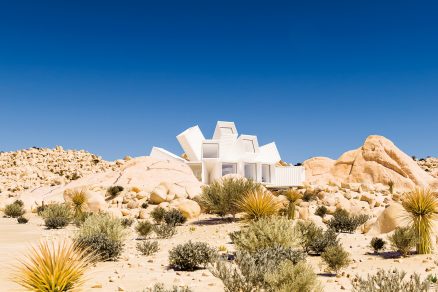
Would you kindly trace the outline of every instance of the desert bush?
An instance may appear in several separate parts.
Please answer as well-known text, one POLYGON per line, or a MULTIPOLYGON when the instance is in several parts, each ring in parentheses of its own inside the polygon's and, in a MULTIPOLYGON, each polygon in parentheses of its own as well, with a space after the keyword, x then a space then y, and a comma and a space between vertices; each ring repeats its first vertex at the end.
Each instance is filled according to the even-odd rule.
POLYGON ((22 216, 21 216, 17 218, 17 222, 20 224, 24 224, 28 223, 29 220, 26 218, 22 216))
POLYGON ((338 234, 334 230, 330 228, 325 231, 314 223, 310 221, 299 221, 297 224, 297 228, 299 232, 300 243, 306 253, 318 255, 325 251, 327 247, 339 244, 338 234))
POLYGON ((153 230, 156 234, 158 239, 166 239, 170 238, 175 235, 177 231, 176 230, 175 226, 170 225, 166 224, 160 224, 162 225, 157 225, 153 226, 153 230))
POLYGON ((326 206, 318 206, 316 210, 315 211, 315 215, 322 217, 324 217, 328 212, 328 210, 326 206))
POLYGON ((421 281, 419 275, 415 273, 411 277, 407 277, 405 272, 401 272, 397 270, 391 271, 379 270, 376 274, 368 275, 367 278, 362 278, 357 276, 353 278, 351 282, 353 286, 353 291, 358 292, 424 292, 429 291, 429 280, 421 281))
POLYGON ((20 206, 21 207, 25 206, 24 205, 24 202, 22 200, 18 199, 14 201, 13 204, 16 204, 20 206))
POLYGON ((161 224, 163 222, 166 211, 164 208, 158 206, 153 209, 150 214, 151 216, 154 220, 156 224, 161 224))
POLYGON ((261 188, 260 184, 253 181, 241 178, 226 178, 220 181, 216 181, 209 185, 204 187, 201 195, 199 196, 197 201, 206 212, 216 214, 223 216, 230 214, 234 216, 239 210, 237 203, 243 196, 250 192, 261 188))
POLYGON ((73 213, 74 218, 81 218, 87 203, 87 195, 85 190, 81 189, 76 189, 78 190, 72 190, 71 197, 72 206, 74 211, 74 215, 73 213))
POLYGON ((317 199, 317 195, 319 194, 320 190, 318 189, 310 190, 312 189, 306 189, 306 190, 303 195, 302 198, 303 201, 308 202, 313 201, 317 199))
POLYGON ((339 209, 335 211, 335 212, 332 219, 328 222, 328 226, 333 229, 337 232, 341 232, 352 233, 361 225, 365 223, 369 218, 367 215, 350 215, 346 210, 342 209, 339 209))
POLYGON ((6 205, 4 209, 4 212, 5 216, 15 218, 22 216, 25 212, 22 205, 16 201, 14 203, 6 205))
POLYGON ((144 292, 194 292, 188 286, 184 286, 180 287, 174 285, 171 289, 166 289, 163 283, 157 283, 151 288, 149 288, 143 291, 144 292))
POLYGON ((93 253, 88 250, 81 250, 71 243, 66 242, 57 244, 45 242, 40 242, 38 246, 32 247, 30 251, 26 256, 24 260, 20 261, 20 265, 15 269, 13 280, 28 291, 40 291, 44 292, 63 291, 76 291, 80 289, 84 281, 83 277, 89 265, 94 259, 93 253))
POLYGON ((302 199, 302 194, 297 190, 291 189, 287 189, 289 190, 286 190, 279 192, 279 194, 285 196, 289 202, 288 207, 286 211, 287 216, 289 219, 293 219, 295 218, 296 202, 300 199, 302 199))
POLYGON ((321 257, 324 263, 326 264, 330 271, 332 271, 336 274, 343 268, 347 267, 349 265, 350 261, 349 253, 345 251, 343 247, 339 244, 337 245, 327 247, 325 251, 321 254, 321 257))
POLYGON ((42 218, 44 219, 45 225, 48 229, 55 229, 62 228, 66 226, 71 222, 72 218, 72 212, 71 207, 67 204, 53 203, 46 206, 44 210, 41 214, 42 218))
POLYGON ((238 250, 244 250, 253 252, 259 249, 267 248, 277 246, 281 246, 287 248, 297 247, 299 243, 299 239, 298 238, 299 234, 296 227, 294 226, 293 221, 283 217, 266 217, 256 221, 251 221, 249 225, 238 232, 230 234, 231 237, 238 250))
POLYGON ((304 262, 300 262, 295 265, 289 261, 283 261, 278 267, 278 268, 266 274, 264 278, 268 285, 270 291, 281 292, 292 292, 315 291, 322 291, 317 276, 310 265, 304 262))
POLYGON ((143 202, 141 206, 141 208, 146 209, 147 209, 149 205, 148 202, 143 202))
POLYGON ((371 248, 373 248, 375 254, 376 252, 376 255, 379 251, 383 249, 386 243, 383 239, 377 237, 373 237, 370 243, 371 248))
POLYGON ((187 220, 187 218, 183 216, 183 215, 179 210, 175 209, 170 209, 170 210, 165 212, 164 215, 164 221, 166 224, 174 226, 184 224, 187 220))
POLYGON ((130 227, 134 223, 134 219, 130 218, 122 218, 121 221, 122 226, 126 228, 130 227))
POLYGON ((96 252, 100 260, 114 260, 119 257, 123 249, 123 242, 127 235, 125 228, 122 225, 119 219, 115 218, 108 214, 98 214, 88 217, 76 234, 74 240, 80 247, 89 249, 96 252))
POLYGON ((153 229, 153 225, 149 221, 145 220, 147 221, 142 221, 137 224, 136 229, 136 230, 140 236, 145 237, 146 237, 151 233, 153 229))
POLYGON ((263 188, 256 188, 258 189, 249 192, 242 197, 237 200, 237 206, 240 211, 245 213, 244 218, 248 220, 255 220, 259 219, 263 217, 272 216, 278 214, 281 206, 279 202, 275 196, 269 191, 263 188))
POLYGON ((73 223, 78 227, 79 227, 84 223, 87 218, 93 214, 92 212, 82 212, 73 217, 73 223))
POLYGON ((137 243, 137 247, 136 245, 137 250, 141 252, 143 255, 148 256, 153 254, 157 252, 159 249, 158 241, 144 241, 137 243))
POLYGON ((169 251, 169 263, 171 267, 178 270, 191 271, 197 269, 195 268, 204 267, 208 264, 214 261, 217 256, 215 249, 211 248, 207 243, 201 242, 193 242, 189 241, 188 243, 182 244, 177 245, 176 247, 169 251))
POLYGON ((118 196, 118 194, 124 190, 125 189, 121 186, 112 186, 107 189, 107 195, 108 199, 113 199, 118 196))
POLYGON ((431 190, 417 188, 413 191, 406 194, 403 197, 402 205, 407 212, 410 224, 415 231, 418 242, 417 243, 417 252, 420 254, 428 254, 432 252, 432 236, 434 225, 434 221, 438 220, 438 200, 431 190))
POLYGON ((393 234, 388 237, 390 243, 392 248, 403 256, 408 256, 411 250, 413 249, 417 242, 416 232, 410 227, 399 227, 397 228, 396 228, 393 234))

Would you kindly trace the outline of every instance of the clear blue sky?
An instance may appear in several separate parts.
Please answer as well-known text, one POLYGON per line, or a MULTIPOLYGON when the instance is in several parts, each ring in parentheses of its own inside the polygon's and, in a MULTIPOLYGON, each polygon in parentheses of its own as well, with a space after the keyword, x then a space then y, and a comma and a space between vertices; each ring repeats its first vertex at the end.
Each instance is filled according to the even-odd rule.
POLYGON ((435 1, 205 1, 0 1, 0 150, 7 151, 35 146, 46 147, 62 145, 66 148, 85 149, 109 159, 148 154, 153 144, 181 153, 175 135, 189 126, 199 124, 207 136, 211 135, 217 120, 235 120, 240 132, 258 135, 261 143, 276 141, 284 160, 298 162, 313 156, 327 156, 335 158, 345 151, 360 146, 369 134, 385 135, 408 153, 420 157, 428 155, 438 156, 438 7, 435 1))

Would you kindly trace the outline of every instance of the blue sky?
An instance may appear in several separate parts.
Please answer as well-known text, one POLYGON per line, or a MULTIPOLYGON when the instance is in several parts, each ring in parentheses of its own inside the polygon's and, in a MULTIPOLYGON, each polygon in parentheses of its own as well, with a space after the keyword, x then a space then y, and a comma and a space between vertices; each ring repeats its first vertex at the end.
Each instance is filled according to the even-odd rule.
POLYGON ((296 163, 313 156, 328 156, 336 159, 343 152, 360 146, 369 134, 385 135, 407 153, 421 157, 428 155, 438 156, 438 6, 432 1, 128 1, 0 1, 0 152, 36 146, 47 147, 62 145, 66 148, 85 149, 109 159, 148 154, 153 144, 181 153, 175 136, 187 127, 199 124, 206 136, 211 136, 217 119, 236 121, 239 132, 258 135, 260 144, 276 141, 284 160, 296 163))

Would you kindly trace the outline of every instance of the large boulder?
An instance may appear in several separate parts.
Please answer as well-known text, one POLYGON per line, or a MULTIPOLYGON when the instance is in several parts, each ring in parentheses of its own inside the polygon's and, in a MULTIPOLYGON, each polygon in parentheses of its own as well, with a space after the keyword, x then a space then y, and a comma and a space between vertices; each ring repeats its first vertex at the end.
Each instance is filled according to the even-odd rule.
POLYGON ((408 226, 406 225, 409 223, 406 216, 407 214, 402 205, 394 202, 390 205, 378 216, 376 221, 372 225, 369 229, 368 234, 375 235, 388 233, 394 230, 398 227, 408 226))
POLYGON ((198 203, 192 200, 181 198, 183 199, 177 199, 171 202, 170 207, 177 209, 188 219, 196 218, 200 215, 201 211, 201 209, 198 203))

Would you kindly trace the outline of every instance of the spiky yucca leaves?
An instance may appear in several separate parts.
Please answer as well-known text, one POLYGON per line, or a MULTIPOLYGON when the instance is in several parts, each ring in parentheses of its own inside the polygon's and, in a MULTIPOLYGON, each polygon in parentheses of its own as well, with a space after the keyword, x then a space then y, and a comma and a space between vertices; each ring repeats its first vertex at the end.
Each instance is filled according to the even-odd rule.
POLYGON ((87 202, 87 195, 85 190, 81 189, 73 191, 73 192, 71 196, 72 205, 74 212, 74 218, 78 218, 82 216, 87 202))
POLYGON ((269 191, 263 188, 260 188, 255 190, 248 193, 243 197, 236 203, 239 210, 245 213, 245 219, 250 220, 256 220, 265 217, 276 215, 279 211, 281 207, 280 203, 274 195, 269 191))
POLYGON ((432 252, 432 242, 431 237, 433 230, 434 222, 438 217, 438 200, 434 194, 430 190, 417 188, 413 191, 405 194, 402 204, 404 208, 407 212, 407 216, 413 229, 415 230, 418 242, 417 245, 417 252, 420 254, 428 254, 432 252))
POLYGON ((80 249, 72 243, 68 241, 55 243, 53 242, 40 242, 37 246, 33 246, 23 260, 19 260, 21 265, 17 266, 13 276, 13 281, 30 291, 47 292, 79 291, 84 281, 84 275, 89 264, 93 262, 95 258, 94 254, 87 250, 80 249))
POLYGON ((302 199, 303 195, 297 190, 291 189, 289 189, 280 193, 285 196, 288 200, 289 201, 288 210, 288 217, 289 219, 293 219, 295 218, 295 214, 296 206, 295 207, 296 202, 300 199, 302 199))

